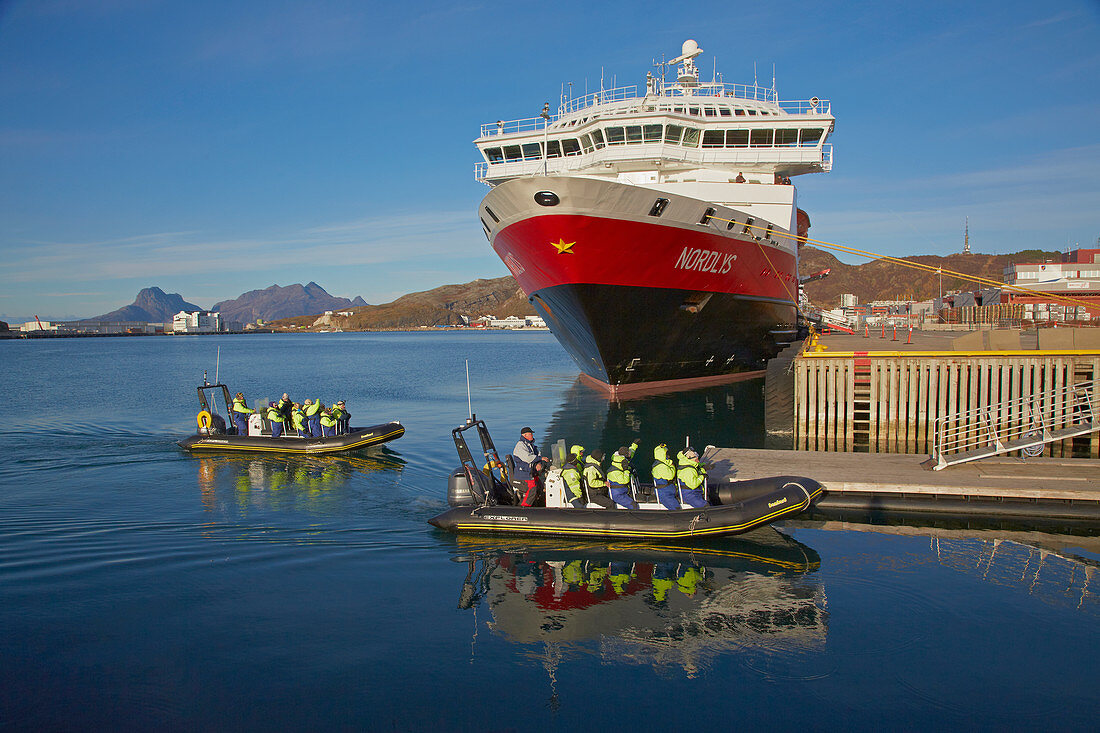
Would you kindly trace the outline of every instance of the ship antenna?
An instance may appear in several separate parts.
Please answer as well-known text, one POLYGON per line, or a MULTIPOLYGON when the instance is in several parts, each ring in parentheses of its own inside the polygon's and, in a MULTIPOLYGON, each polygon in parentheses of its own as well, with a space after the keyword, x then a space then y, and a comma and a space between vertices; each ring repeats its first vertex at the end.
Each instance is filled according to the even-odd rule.
POLYGON ((215 384, 219 384, 220 358, 220 344, 217 349, 216 368, 215 384))
POLYGON ((754 61, 753 65, 754 69, 754 88, 758 86, 757 75, 757 63, 754 61))
POLYGON ((772 101, 777 101, 776 80, 775 64, 773 61, 773 70, 772 89, 774 100, 772 101))
POLYGON ((468 359, 465 360, 466 372, 466 381, 468 397, 468 410, 471 423, 473 419, 472 406, 472 401, 470 388, 469 371, 468 359))

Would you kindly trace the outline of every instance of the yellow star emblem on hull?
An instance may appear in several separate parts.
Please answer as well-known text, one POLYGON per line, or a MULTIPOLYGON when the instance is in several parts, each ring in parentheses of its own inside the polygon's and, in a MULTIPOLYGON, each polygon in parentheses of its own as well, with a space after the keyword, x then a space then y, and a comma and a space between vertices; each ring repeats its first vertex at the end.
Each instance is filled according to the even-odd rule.
POLYGON ((559 241, 555 243, 551 241, 551 245, 555 247, 560 255, 565 253, 573 254, 572 247, 577 243, 575 242, 565 243, 563 238, 559 238, 559 241))

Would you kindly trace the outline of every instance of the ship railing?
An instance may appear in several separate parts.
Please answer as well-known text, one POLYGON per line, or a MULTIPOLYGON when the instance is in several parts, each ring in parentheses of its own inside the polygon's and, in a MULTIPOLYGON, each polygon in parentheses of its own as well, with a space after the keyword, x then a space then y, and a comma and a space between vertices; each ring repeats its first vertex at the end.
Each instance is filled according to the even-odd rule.
MULTIPOLYGON (((831 104, 829 100, 818 99, 781 101, 776 99, 773 90, 753 85, 723 84, 707 84, 692 88, 690 96, 678 87, 666 88, 665 94, 657 98, 649 97, 646 108, 659 103, 661 98, 672 98, 677 100, 717 98, 724 97, 769 102, 777 105, 789 115, 831 115, 831 104)), ((607 104, 635 99, 640 101, 647 99, 646 95, 640 94, 636 86, 606 90, 570 100, 560 106, 556 114, 550 114, 549 123, 582 110, 607 104)), ((548 123, 544 117, 536 116, 512 120, 499 120, 481 125, 481 137, 516 134, 542 130, 548 123)), ((644 111, 640 104, 627 108, 608 111, 617 115, 640 113, 644 111)), ((715 118, 706 118, 710 122, 715 118)))
MULTIPOLYGON (((831 169, 832 151, 831 144, 826 143, 820 148, 815 145, 780 147, 738 148, 687 148, 669 144, 615 145, 576 155, 551 158, 546 162, 547 173, 559 174, 588 169, 600 165, 640 159, 649 159, 697 165, 726 166, 791 163, 795 164, 820 163, 823 170, 831 169)), ((541 157, 531 159, 506 161, 490 164, 484 161, 475 163, 475 179, 481 181, 543 173, 544 163, 541 157)))
POLYGON ((1100 418, 1096 403, 1096 382, 1083 382, 1064 386, 945 416, 936 419, 932 452, 929 463, 934 470, 1003 453, 1018 451, 1033 457, 1042 454, 1043 445, 1100 430, 1100 418))

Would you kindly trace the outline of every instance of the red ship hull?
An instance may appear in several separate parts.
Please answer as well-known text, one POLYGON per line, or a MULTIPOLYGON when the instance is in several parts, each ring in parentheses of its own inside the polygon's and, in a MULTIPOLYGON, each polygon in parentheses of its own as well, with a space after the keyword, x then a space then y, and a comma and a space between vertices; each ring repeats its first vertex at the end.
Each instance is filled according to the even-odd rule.
MULTIPOLYGON (((736 378, 760 371, 792 333, 796 321, 797 265, 793 249, 742 231, 746 215, 734 226, 735 215, 724 209, 704 224, 694 211, 691 219, 637 215, 616 216, 615 206, 598 201, 572 201, 563 195, 561 207, 527 206, 517 211, 516 201, 531 200, 526 196, 494 194, 509 183, 487 196, 484 208, 499 226, 491 234, 491 243, 541 316, 584 373, 616 393, 655 383, 684 384, 736 378)), ((566 186, 560 179, 523 182, 525 190, 536 184, 566 186)), ((654 192, 631 186, 628 195, 652 197, 654 192)), ((707 204, 678 196, 679 210, 685 210, 689 203, 707 204)), ((627 187, 608 182, 599 191, 627 187)))

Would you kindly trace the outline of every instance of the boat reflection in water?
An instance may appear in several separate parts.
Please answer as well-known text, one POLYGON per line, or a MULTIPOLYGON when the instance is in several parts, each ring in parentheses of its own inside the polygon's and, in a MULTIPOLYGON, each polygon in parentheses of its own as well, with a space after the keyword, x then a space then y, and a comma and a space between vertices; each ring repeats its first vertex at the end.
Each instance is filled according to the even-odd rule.
POLYGON ((385 446, 353 454, 330 456, 286 455, 211 455, 197 458, 199 487, 205 511, 213 511, 231 505, 238 507, 302 508, 323 512, 329 506, 335 511, 340 511, 344 498, 339 491, 354 477, 383 471, 400 472, 406 461, 385 446))
POLYGON ((665 547, 625 543, 606 545, 555 542, 507 544, 505 540, 459 538, 458 560, 467 562, 468 570, 458 607, 476 610, 486 604, 493 618, 486 626, 515 644, 544 643, 544 661, 553 686, 555 664, 566 655, 588 653, 626 663, 651 665, 664 670, 680 668, 691 678, 715 656, 746 648, 765 647, 772 651, 796 652, 824 646, 828 619, 825 591, 815 575, 821 560, 815 551, 768 526, 724 542, 686 547, 665 547))

